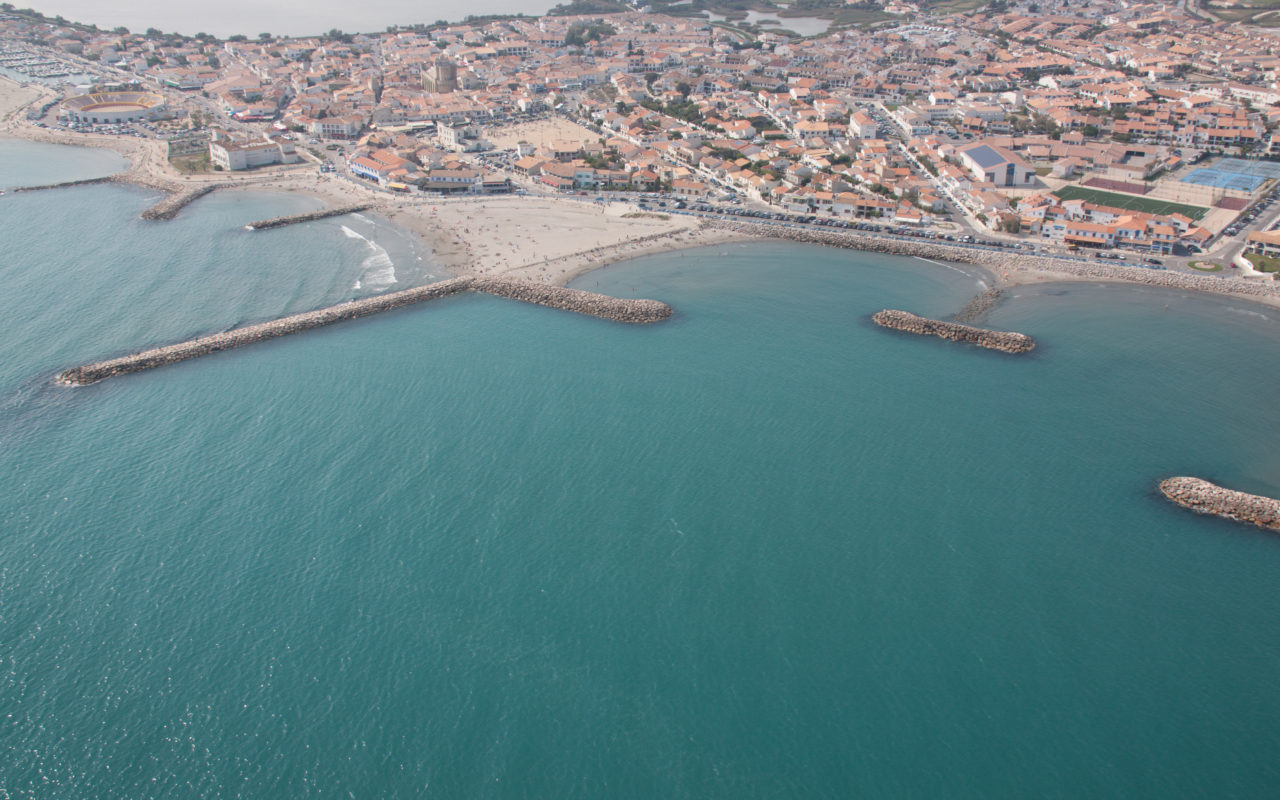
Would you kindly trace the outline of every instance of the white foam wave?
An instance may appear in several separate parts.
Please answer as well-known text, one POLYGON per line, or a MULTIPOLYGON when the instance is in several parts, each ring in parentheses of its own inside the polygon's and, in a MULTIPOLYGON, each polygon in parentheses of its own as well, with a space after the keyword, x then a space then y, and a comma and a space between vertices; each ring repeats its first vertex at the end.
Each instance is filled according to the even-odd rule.
POLYGON ((374 290, 382 290, 398 282, 393 261, 385 249, 375 245, 377 252, 365 259, 361 265, 364 270, 361 276, 361 280, 374 290))
POLYGON ((375 242, 342 224, 341 229, 347 237, 364 241, 372 253, 361 262, 361 274, 352 289, 359 290, 366 287, 375 291, 381 291, 398 282, 394 263, 387 250, 375 242))
POLYGON ((918 256, 913 256, 918 260, 924 261, 954 271, 972 278, 976 278, 976 276, 969 272, 953 265, 931 259, 918 256))
POLYGON ((1228 307, 1227 310, 1234 313, 1256 317, 1270 321, 1271 318, 1266 314, 1256 311, 1232 307, 1228 307))

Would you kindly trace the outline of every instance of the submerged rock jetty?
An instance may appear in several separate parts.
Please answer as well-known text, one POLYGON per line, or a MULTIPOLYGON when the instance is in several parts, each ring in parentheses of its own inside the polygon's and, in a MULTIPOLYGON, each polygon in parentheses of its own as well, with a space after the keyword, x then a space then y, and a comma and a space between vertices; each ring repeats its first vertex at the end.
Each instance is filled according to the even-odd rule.
POLYGON ((1280 532, 1280 500, 1224 488, 1199 478, 1181 476, 1164 479, 1159 486, 1161 492, 1171 501, 1198 513, 1218 516, 1280 532))
POLYGON ((293 215, 283 216, 249 223, 246 227, 255 231, 279 227, 368 210, 374 205, 370 203, 356 204, 293 215))
POLYGON ((959 323, 970 324, 982 322, 999 301, 1003 294, 1002 289, 993 288, 985 291, 974 297, 956 316, 954 321, 959 323))
POLYGON ((322 309, 206 336, 125 356, 68 369, 57 376, 58 383, 70 386, 88 385, 111 377, 137 372, 330 324, 471 290, 627 323, 651 323, 667 318, 673 313, 669 305, 654 300, 626 300, 578 290, 532 284, 513 279, 469 277, 465 276, 388 294, 351 301, 322 309))
POLYGON ((910 333, 937 336, 945 339, 972 343, 982 347, 1008 353, 1025 353, 1035 348, 1035 341, 1030 337, 1022 333, 989 330, 951 322, 947 322, 926 318, 902 310, 884 310, 873 315, 872 319, 881 326, 910 333))

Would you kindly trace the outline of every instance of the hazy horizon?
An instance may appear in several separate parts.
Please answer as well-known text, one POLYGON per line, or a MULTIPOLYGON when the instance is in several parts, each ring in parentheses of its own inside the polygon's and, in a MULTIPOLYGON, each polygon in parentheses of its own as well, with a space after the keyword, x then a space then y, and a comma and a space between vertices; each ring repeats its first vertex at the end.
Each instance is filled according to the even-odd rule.
MULTIPOLYGON (((130 0, 109 4, 96 0, 50 0, 29 5, 42 13, 109 29, 124 26, 137 33, 152 28, 189 35, 206 32, 222 38, 237 34, 253 37, 262 32, 291 36, 313 35, 337 28, 349 32, 381 32, 389 26, 433 22, 439 19, 458 21, 471 14, 522 13, 539 16, 557 4, 554 0, 476 0, 463 6, 438 0, 367 0, 358 4, 337 0, 224 0, 220 3, 190 8, 159 0, 130 0)), ((26 3, 14 2, 15 7, 29 7, 26 3)))

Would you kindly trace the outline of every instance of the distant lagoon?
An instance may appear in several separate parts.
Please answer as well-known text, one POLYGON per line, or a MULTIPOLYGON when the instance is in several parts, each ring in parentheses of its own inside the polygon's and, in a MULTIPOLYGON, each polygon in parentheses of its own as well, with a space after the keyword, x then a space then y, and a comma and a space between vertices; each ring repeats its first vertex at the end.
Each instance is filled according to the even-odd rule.
POLYGON ((98 0, 51 0, 35 6, 46 15, 61 15, 70 20, 111 28, 123 25, 136 33, 151 28, 190 35, 205 32, 224 38, 238 33, 252 37, 262 32, 293 36, 313 35, 337 28, 349 32, 382 32, 389 26, 433 22, 439 19, 458 21, 467 15, 514 14, 541 15, 556 4, 550 0, 476 0, 463 5, 435 0, 424 2, 412 0, 367 0, 358 4, 339 0, 275 0, 265 3, 258 0, 227 0, 214 4, 177 4, 160 0, 134 0, 128 3, 103 3, 98 0))

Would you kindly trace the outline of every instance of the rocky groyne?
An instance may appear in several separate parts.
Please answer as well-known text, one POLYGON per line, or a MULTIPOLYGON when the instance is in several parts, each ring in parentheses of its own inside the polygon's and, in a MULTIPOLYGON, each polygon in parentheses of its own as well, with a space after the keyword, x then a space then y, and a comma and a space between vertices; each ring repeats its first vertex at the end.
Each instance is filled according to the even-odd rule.
POLYGON ((141 218, 149 220, 171 220, 187 205, 199 198, 217 189, 226 187, 226 183, 210 183, 188 188, 180 184, 129 173, 120 173, 102 177, 77 180, 51 184, 15 188, 11 190, 15 193, 113 183, 135 185, 165 193, 165 197, 141 213, 141 218))
POLYGON ((1035 341, 1030 337, 1017 332, 996 331, 926 318, 902 310, 883 310, 872 316, 873 321, 884 327, 915 334, 936 336, 946 339, 971 343, 986 348, 1008 353, 1025 353, 1035 348, 1035 341))
POLYGON ((1164 479, 1159 486, 1161 492, 1172 502, 1198 513, 1218 516, 1280 532, 1280 500, 1228 489, 1198 478, 1181 476, 1164 479))
POLYGON ((1247 298, 1278 300, 1280 296, 1280 282, 1219 277, 1167 270, 1158 270, 1031 255, 1024 253, 961 246, 932 240, 903 239, 848 231, 821 230, 778 225, 708 220, 705 227, 727 230, 746 235, 923 258, 979 266, 998 275, 1028 271, 1052 273, 1089 280, 1120 281, 1134 284, 1247 298))
POLYGON ((585 291, 503 278, 476 277, 472 279, 472 288, 477 291, 521 301, 589 315, 624 323, 645 324, 663 320, 671 316, 673 310, 669 305, 655 300, 639 299, 623 299, 585 291))
POLYGON ((14 193, 31 192, 35 191, 110 183, 122 182, 125 177, 122 173, 103 177, 83 179, 43 185, 17 187, 10 190, 14 193))
POLYGON ((209 183, 184 191, 173 191, 160 201, 141 213, 141 218, 148 220, 172 220, 185 207, 197 199, 227 185, 222 183, 209 183))
POLYGON ((374 204, 368 203, 362 203, 294 215, 278 217, 249 223, 246 227, 252 230, 257 231, 295 224, 368 210, 374 204))
POLYGON ((446 280, 420 287, 358 300, 156 348, 117 358, 68 369, 57 376, 58 383, 71 386, 88 385, 108 378, 154 368, 330 324, 471 290, 627 323, 650 323, 665 319, 673 313, 669 305, 654 300, 627 300, 576 290, 498 278, 475 278, 467 276, 446 280))
POLYGON ((160 347, 121 357, 69 369, 59 374, 58 381, 67 385, 86 385, 111 377, 141 371, 318 327, 444 296, 469 289, 470 280, 460 277, 394 293, 352 301, 321 309, 160 347))

